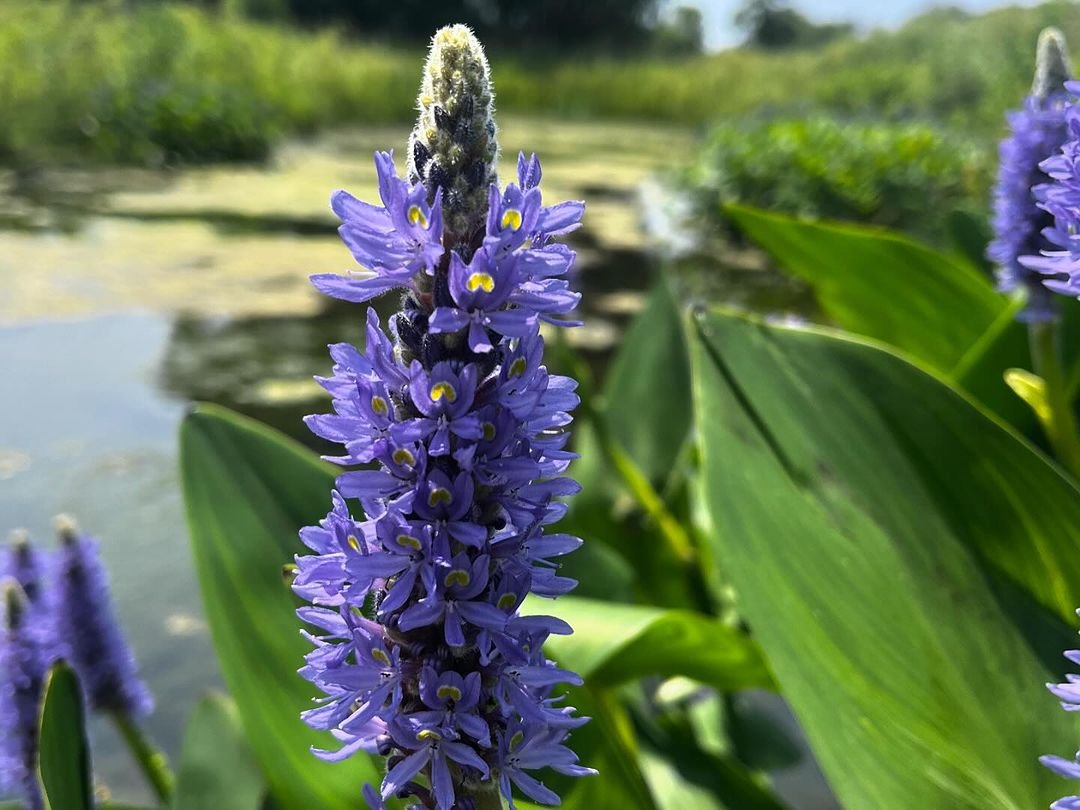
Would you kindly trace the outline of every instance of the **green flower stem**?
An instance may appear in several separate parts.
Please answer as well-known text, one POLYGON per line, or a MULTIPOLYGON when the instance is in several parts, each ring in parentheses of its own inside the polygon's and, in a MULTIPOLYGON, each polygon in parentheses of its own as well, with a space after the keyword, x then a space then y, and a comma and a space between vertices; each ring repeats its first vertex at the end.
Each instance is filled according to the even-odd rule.
POLYGON ((1034 369, 1044 382, 1046 404, 1050 414, 1047 430, 1048 436, 1058 461, 1075 477, 1080 481, 1080 436, 1077 431, 1077 423, 1068 392, 1065 376, 1057 350, 1058 329, 1056 323, 1031 323, 1029 333, 1034 369))
POLYGON ((472 793, 471 797, 475 804, 475 810, 503 810, 503 804, 497 783, 493 781, 482 784, 482 786, 472 793))
POLYGON ((165 804, 169 802, 173 791, 174 777, 165 755, 142 729, 128 716, 119 712, 110 714, 112 719, 138 765, 160 801, 165 804))

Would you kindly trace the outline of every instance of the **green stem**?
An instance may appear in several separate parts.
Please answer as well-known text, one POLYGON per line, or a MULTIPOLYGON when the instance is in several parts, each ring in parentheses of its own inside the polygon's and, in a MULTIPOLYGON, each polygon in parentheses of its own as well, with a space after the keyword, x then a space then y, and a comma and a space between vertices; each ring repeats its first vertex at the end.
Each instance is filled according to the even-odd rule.
POLYGON ((1044 382, 1046 402, 1049 412, 1049 423, 1046 428, 1050 442, 1059 461, 1074 477, 1080 478, 1080 436, 1077 431, 1077 423, 1068 392, 1065 376, 1057 351, 1057 326, 1055 322, 1031 323, 1029 333, 1034 369, 1044 382))
POLYGON ((113 721, 138 765, 160 801, 168 804, 173 790, 174 778, 165 755, 153 742, 150 738, 129 716, 118 712, 111 715, 113 721))
POLYGON ((496 783, 493 781, 482 783, 481 787, 474 791, 471 796, 474 801, 475 810, 503 810, 503 804, 500 792, 496 783))

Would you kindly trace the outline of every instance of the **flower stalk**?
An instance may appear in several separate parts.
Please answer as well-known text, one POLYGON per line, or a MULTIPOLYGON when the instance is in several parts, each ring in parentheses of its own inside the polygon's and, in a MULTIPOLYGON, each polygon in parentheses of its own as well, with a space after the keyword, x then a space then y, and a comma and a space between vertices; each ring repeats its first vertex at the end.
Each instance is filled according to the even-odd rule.
POLYGON ((158 799, 164 804, 168 804, 172 796, 175 780, 166 756, 129 714, 118 712, 111 712, 109 716, 139 768, 158 799))

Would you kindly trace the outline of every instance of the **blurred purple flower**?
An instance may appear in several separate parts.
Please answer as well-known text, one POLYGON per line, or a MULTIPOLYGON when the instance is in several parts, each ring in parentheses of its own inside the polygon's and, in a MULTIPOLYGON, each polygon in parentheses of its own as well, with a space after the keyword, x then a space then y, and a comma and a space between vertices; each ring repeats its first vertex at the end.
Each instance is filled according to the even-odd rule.
POLYGON ((55 581, 56 627, 87 695, 91 709, 135 718, 148 714, 153 706, 151 695, 138 675, 135 658, 124 637, 112 607, 107 575, 99 558, 98 541, 80 533, 71 520, 58 518, 60 547, 57 553, 55 581))
POLYGON ((43 802, 36 771, 38 743, 38 719, 45 675, 53 657, 40 630, 41 616, 35 613, 35 609, 18 583, 9 577, 2 585, 4 615, 0 630, 0 729, 4 729, 0 741, 0 794, 15 796, 23 801, 28 810, 41 810, 43 802))
POLYGON ((1060 149, 1067 136, 1066 117, 1067 95, 1063 89, 1042 100, 1029 95, 1021 109, 1008 113, 1010 135, 999 146, 1000 162, 994 197, 994 220, 995 240, 989 245, 987 256, 997 264, 999 289, 1006 292, 1022 289, 1028 294, 1027 303, 1019 318, 1026 321, 1046 321, 1055 317, 1052 295, 1043 285, 1045 277, 1040 271, 1021 262, 1021 257, 1035 255, 1054 246, 1042 232, 1053 223, 1053 215, 1039 205, 1033 189, 1050 180, 1039 165, 1060 149))

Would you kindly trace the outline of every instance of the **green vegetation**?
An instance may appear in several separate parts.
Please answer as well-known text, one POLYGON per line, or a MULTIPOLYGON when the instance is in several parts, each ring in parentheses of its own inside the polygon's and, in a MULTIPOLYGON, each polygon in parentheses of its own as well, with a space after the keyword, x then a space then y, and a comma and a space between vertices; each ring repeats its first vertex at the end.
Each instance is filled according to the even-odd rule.
MULTIPOLYGON (((336 30, 306 31, 250 21, 234 15, 167 3, 132 7, 116 4, 12 1, 0 7, 0 152, 5 162, 101 160, 143 163, 263 158, 281 135, 338 125, 408 120, 418 78, 415 66, 424 42, 411 49, 361 42, 336 30)), ((519 54, 510 42, 492 42, 500 110, 576 117, 643 118, 699 125, 764 109, 934 121, 989 135, 1000 130, 1003 110, 1015 105, 1031 79, 1034 41, 1041 27, 1055 24, 1080 43, 1080 19, 1069 2, 1054 2, 1032 9, 1011 8, 972 18, 952 9, 924 15, 897 32, 832 42, 817 49, 767 53, 750 49, 683 58, 519 54)))
POLYGON ((710 134, 696 162, 682 175, 704 220, 713 224, 724 219, 721 205, 737 202, 809 217, 858 221, 895 228, 938 242, 948 241, 957 211, 982 216, 987 206, 993 163, 986 149, 925 124, 847 123, 819 116, 802 119, 718 125, 710 134))

